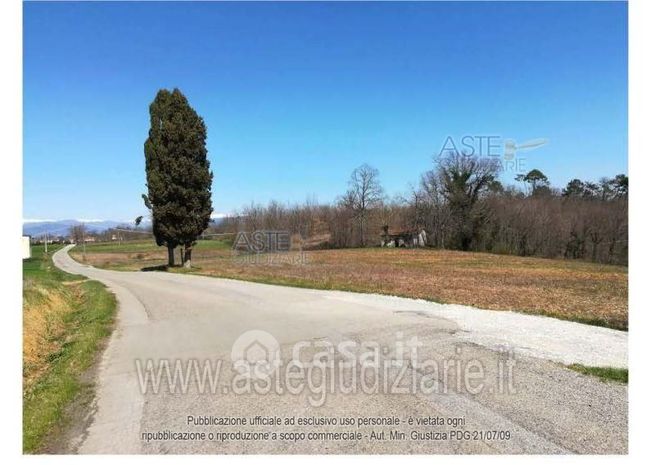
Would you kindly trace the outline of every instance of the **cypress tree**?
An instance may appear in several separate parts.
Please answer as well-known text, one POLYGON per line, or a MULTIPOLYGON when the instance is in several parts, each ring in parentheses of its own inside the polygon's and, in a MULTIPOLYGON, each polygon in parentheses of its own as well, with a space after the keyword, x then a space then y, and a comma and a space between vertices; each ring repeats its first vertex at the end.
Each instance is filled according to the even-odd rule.
POLYGON ((191 267, 191 253, 198 237, 208 226, 212 210, 211 187, 213 177, 207 157, 206 142, 206 127, 203 120, 189 104, 185 96, 177 89, 170 91, 161 89, 150 106, 150 126, 149 135, 144 145, 148 194, 143 196, 145 204, 151 211, 153 232, 158 246, 167 246, 169 267, 174 265, 174 249, 180 245, 184 248, 184 267, 191 267))

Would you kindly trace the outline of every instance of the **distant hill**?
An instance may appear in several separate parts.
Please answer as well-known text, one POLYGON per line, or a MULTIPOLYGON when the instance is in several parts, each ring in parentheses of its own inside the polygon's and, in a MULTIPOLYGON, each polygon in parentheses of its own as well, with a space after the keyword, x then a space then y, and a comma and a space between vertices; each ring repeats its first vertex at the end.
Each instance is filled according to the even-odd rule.
MULTIPOLYGON (((78 225, 84 224, 88 231, 97 233, 111 228, 122 227, 128 228, 133 227, 133 223, 122 221, 106 220, 84 221, 73 219, 67 219, 65 220, 39 221, 29 221, 23 223, 23 235, 29 235, 34 237, 38 237, 48 234, 54 236, 68 236, 71 227, 78 225)), ((144 218, 143 225, 149 221, 144 218)))
MULTIPOLYGON (((132 229, 135 223, 128 221, 102 220, 91 220, 83 221, 76 219, 66 219, 64 220, 47 220, 39 221, 31 220, 23 222, 23 235, 28 235, 34 237, 39 237, 43 236, 47 233, 52 236, 68 236, 70 231, 71 227, 82 224, 86 227, 87 231, 94 233, 99 233, 111 228, 115 228, 119 227, 132 229)), ((146 229, 150 227, 150 219, 144 217, 140 225, 141 228, 146 229)), ((212 218, 212 225, 219 225, 224 219, 223 215, 212 218)))

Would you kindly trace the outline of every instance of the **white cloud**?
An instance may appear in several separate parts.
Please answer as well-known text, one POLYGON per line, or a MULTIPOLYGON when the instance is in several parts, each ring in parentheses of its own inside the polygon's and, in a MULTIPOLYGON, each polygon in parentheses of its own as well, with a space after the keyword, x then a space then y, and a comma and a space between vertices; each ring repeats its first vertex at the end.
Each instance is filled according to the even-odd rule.
POLYGON ((26 223, 33 223, 50 222, 54 222, 58 220, 50 219, 25 219, 24 217, 23 221, 24 225, 26 223))

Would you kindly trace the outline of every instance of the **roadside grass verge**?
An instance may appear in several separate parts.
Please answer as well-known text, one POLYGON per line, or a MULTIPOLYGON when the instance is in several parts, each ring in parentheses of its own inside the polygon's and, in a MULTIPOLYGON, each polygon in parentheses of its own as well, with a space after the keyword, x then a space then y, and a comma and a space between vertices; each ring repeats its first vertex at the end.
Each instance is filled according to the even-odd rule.
POLYGON ((579 364, 572 364, 567 367, 582 374, 593 376, 605 381, 614 381, 625 384, 628 384, 628 369, 607 367, 592 367, 579 364))
POLYGON ((33 258, 24 261, 23 270, 23 452, 28 453, 38 453, 48 435, 66 425, 66 409, 82 390, 87 390, 90 386, 80 378, 92 366, 104 339, 111 333, 116 305, 114 296, 100 283, 63 272, 54 266, 49 255, 45 254, 42 247, 32 247, 33 258))
MULTIPOLYGON (((307 288, 384 294, 443 303, 464 305, 493 310, 506 310, 552 317, 571 321, 623 330, 628 330, 628 268, 573 260, 565 260, 431 249, 370 248, 313 250, 303 252, 305 259, 300 264, 288 260, 269 260, 265 253, 254 263, 236 259, 227 241, 199 241, 193 253, 193 269, 170 268, 169 272, 188 272, 201 275, 307 288)), ((88 245, 85 259, 75 248, 71 254, 78 260, 99 267, 118 270, 159 270, 166 261, 166 250, 151 243, 139 253, 134 246, 122 250, 120 246, 112 245, 110 253, 102 244, 88 245)))

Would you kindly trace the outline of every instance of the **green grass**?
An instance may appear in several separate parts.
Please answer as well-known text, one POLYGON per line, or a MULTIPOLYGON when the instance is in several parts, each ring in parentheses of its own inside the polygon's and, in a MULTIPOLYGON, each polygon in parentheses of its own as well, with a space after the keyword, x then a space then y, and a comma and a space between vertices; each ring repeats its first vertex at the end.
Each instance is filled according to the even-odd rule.
POLYGON ((605 381, 614 381, 625 384, 628 384, 628 369, 607 367, 592 367, 579 364, 572 364, 567 367, 582 374, 594 376, 605 381))
MULTIPOLYGON (((69 308, 63 318, 64 333, 58 335, 57 352, 48 354, 44 373, 29 387, 24 386, 23 399, 23 449, 25 453, 37 453, 48 435, 66 425, 66 409, 82 390, 88 390, 91 386, 81 380, 82 374, 91 367, 104 339, 111 333, 116 305, 115 297, 99 282, 83 280, 85 278, 66 273, 54 267, 50 255, 44 254, 43 247, 34 246, 32 250, 33 258, 24 261, 23 267, 24 281, 24 308, 38 301, 40 291, 45 289, 60 296, 69 308)), ((54 252, 55 248, 50 248, 49 252, 54 252)))
MULTIPOLYGON (((157 246, 153 238, 148 240, 128 241, 124 241, 120 243, 117 241, 93 243, 86 243, 86 249, 87 253, 142 253, 162 251, 167 250, 163 247, 157 246)), ((231 239, 220 239, 216 240, 198 240, 193 250, 206 250, 229 249, 232 245, 231 239)), ((81 255, 83 252, 83 247, 80 245, 71 250, 71 255, 81 255)))
MULTIPOLYGON (((130 252, 141 252, 156 251, 158 248, 153 239, 149 240, 129 241, 119 243, 118 241, 93 243, 87 243, 85 247, 87 252, 102 253, 106 253, 119 252, 123 253, 130 252)), ((84 249, 83 245, 78 245, 70 252, 72 253, 81 254, 84 249)))
POLYGON ((83 277, 66 273, 56 268, 50 259, 51 255, 62 247, 61 245, 49 245, 47 256, 45 253, 43 245, 33 245, 30 259, 23 260, 23 281, 32 279, 37 280, 42 284, 50 286, 56 285, 62 282, 80 279, 83 277))

